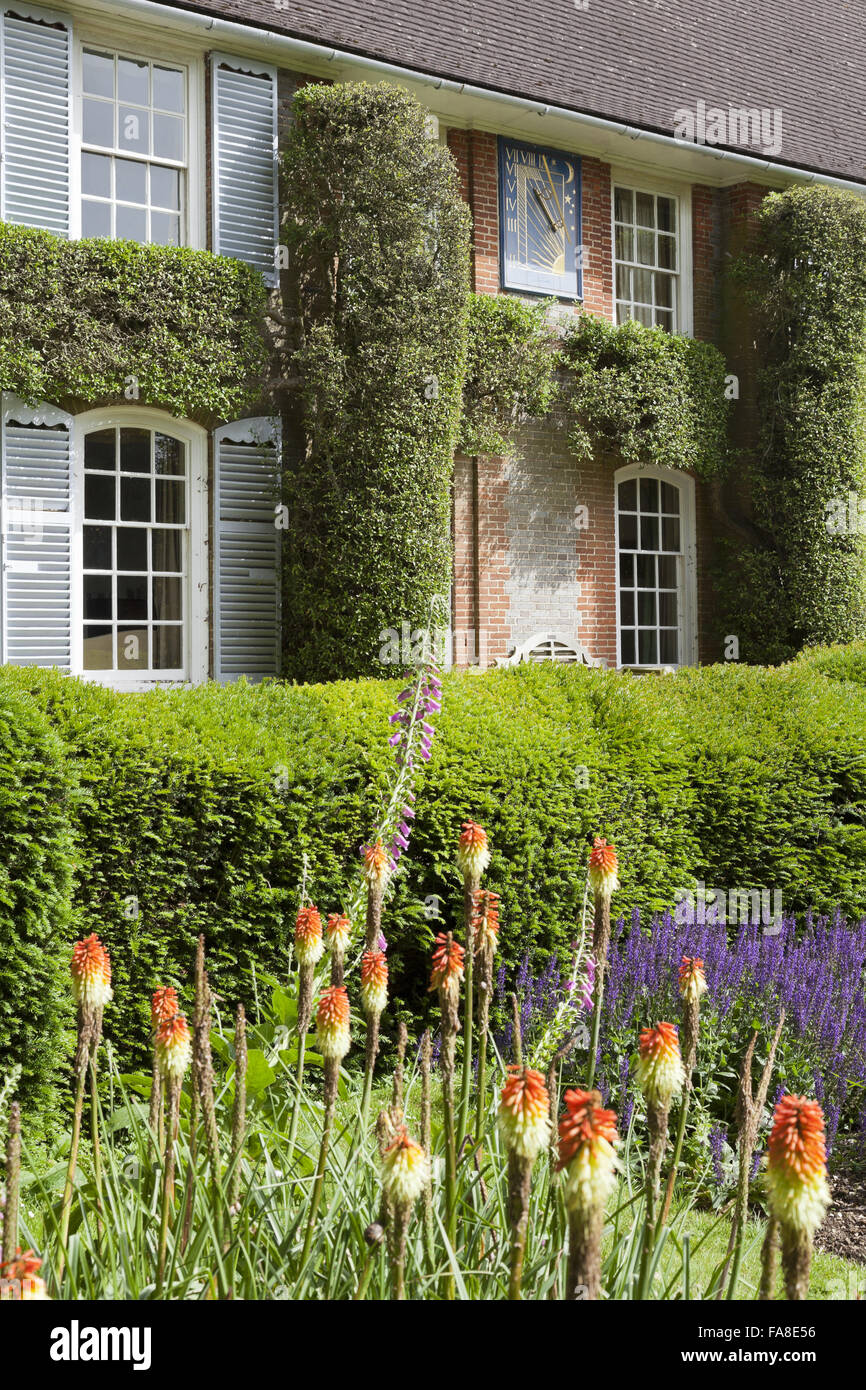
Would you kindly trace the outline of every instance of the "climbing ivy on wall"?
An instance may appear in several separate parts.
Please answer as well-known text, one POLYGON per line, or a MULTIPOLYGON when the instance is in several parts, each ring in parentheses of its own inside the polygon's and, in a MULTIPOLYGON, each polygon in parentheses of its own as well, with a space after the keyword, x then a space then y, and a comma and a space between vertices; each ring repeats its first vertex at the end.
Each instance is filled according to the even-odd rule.
POLYGON ((630 322, 617 326, 587 313, 581 313, 564 332, 560 357, 565 372, 562 393, 571 422, 570 443, 577 458, 588 459, 601 450, 616 453, 625 462, 689 470, 704 478, 724 473, 729 465, 728 427, 729 405, 724 357, 712 344, 630 322))
POLYGON ((750 471, 754 519, 759 535, 751 550, 738 547, 719 584, 728 632, 739 635, 741 659, 771 661, 788 659, 805 645, 851 641, 866 634, 866 502, 864 358, 866 318, 866 205, 855 195, 817 185, 768 195, 759 210, 756 242, 735 270, 754 308, 760 369, 757 384, 759 433, 750 471))
POLYGON ((459 450, 465 454, 507 455, 512 449, 515 429, 528 418, 546 415, 555 396, 556 342, 548 317, 550 301, 529 302, 507 295, 472 294, 470 298, 467 343, 467 366, 459 440, 459 450))
POLYGON ((450 488, 465 366, 470 224, 449 153, 429 136, 424 109, 408 93, 384 84, 312 84, 295 94, 293 122, 283 154, 284 209, 283 236, 289 255, 283 295, 288 307, 284 367, 287 389, 285 495, 288 515, 283 612, 286 672, 302 680, 361 675, 378 670, 383 631, 429 627, 433 600, 449 595, 451 581, 450 488))
POLYGON ((260 325, 266 301, 262 276, 240 262, 201 251, 95 239, 70 242, 46 232, 0 223, 0 389, 13 392, 32 405, 44 400, 71 408, 132 399, 211 426, 243 416, 263 393, 267 356, 260 325))

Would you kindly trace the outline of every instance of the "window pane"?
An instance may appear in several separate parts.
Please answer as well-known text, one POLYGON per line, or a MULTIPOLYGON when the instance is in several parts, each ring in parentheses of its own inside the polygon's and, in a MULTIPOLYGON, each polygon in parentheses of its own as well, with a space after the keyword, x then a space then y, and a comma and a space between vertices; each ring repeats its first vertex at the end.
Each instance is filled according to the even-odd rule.
POLYGON ((650 194, 638 192, 635 194, 636 204, 636 221, 639 227, 653 228, 655 224, 654 196, 650 194))
POLYGON ((118 58, 118 91, 123 100, 129 103, 141 106, 147 106, 150 100, 149 87, 149 64, 125 58, 118 58))
POLYGON ((654 556, 640 554, 636 557, 637 563, 637 579, 638 587, 645 588, 656 588, 656 564, 654 556))
POLYGON ((185 508, 184 485, 182 481, 177 482, 158 478, 156 482, 156 511, 155 520, 159 522, 181 524, 185 523, 185 508))
POLYGON ((111 205, 107 203, 96 203, 83 199, 82 204, 82 238, 97 237, 111 238, 111 205))
POLYGON ((621 547, 625 549, 637 549, 637 519, 636 515, 622 514, 619 520, 619 539, 621 547))
POLYGON ((116 198, 120 201, 144 205, 147 201, 147 165, 140 162, 121 159, 116 159, 115 164, 116 190, 116 198))
POLYGON ((638 664, 643 665, 657 665, 657 635, 655 629, 649 630, 638 630, 638 664))
POLYGON ((103 527, 85 526, 83 537, 83 565, 86 570, 106 570, 112 568, 112 527, 103 527))
POLYGON ((635 597, 632 591, 621 592, 620 599, 620 619, 623 626, 632 626, 635 622, 635 597))
POLYGON ((153 117, 153 131, 154 135, 153 152, 156 157, 181 161, 184 156, 184 121, 179 117, 155 113, 153 117))
POLYGON ((658 518, 654 516, 642 515, 640 531, 641 537, 641 549, 645 551, 654 551, 658 549, 659 527, 658 518))
POLYGON ((147 578, 143 576, 120 575, 117 580, 117 592, 118 610, 117 615, 119 619, 144 619, 148 618, 147 605, 147 578))
POLYGON ((173 437, 158 433, 154 437, 154 447, 155 471, 157 475, 166 475, 178 477, 184 477, 184 447, 181 441, 173 437))
POLYGON ((151 203, 156 207, 179 210, 179 172, 176 170, 153 165, 150 172, 151 178, 151 203))
POLYGON ((658 480, 654 478, 640 478, 640 511, 658 512, 659 508, 658 480))
POLYGON ((142 478, 122 477, 121 482, 121 519, 128 521, 147 522, 151 520, 151 484, 149 478, 142 478))
POLYGON ((617 324, 620 325, 630 320, 632 316, 631 305, 617 302, 617 324))
POLYGON ((152 75, 153 81, 153 106, 162 110, 182 113, 184 109, 184 81, 182 71, 154 66, 152 75))
POLYGON ((675 229, 675 200, 671 198, 659 196, 657 200, 657 216, 659 229, 663 231, 673 232, 675 229))
POLYGON ((668 309, 673 308, 673 282, 670 276, 657 274, 655 277, 655 297, 656 305, 668 309))
POLYGON ((661 630, 660 635, 660 661, 664 664, 677 664, 679 660, 678 649, 678 634, 676 630, 661 630))
POLYGON ((676 627, 678 621, 677 612, 677 601, 678 597, 676 591, 659 593, 659 624, 668 627, 676 627))
POLYGON ((113 638, 111 626, 84 626, 83 653, 83 664, 85 670, 110 670, 113 666, 113 638))
POLYGON ((661 482, 661 506, 664 513, 679 515, 679 489, 675 486, 666 482, 661 482))
POLYGON ((643 307, 639 305, 633 309, 633 318, 644 326, 649 327, 655 326, 653 320, 653 309, 650 307, 643 307))
POLYGON ((122 428, 120 434, 120 466, 122 471, 149 473, 151 466, 151 451, 150 447, 151 431, 143 429, 122 428))
POLYGON ((656 593, 652 591, 638 591, 637 598, 638 626, 655 626, 657 620, 656 593))
POLYGON ((83 575, 83 606, 85 619, 112 619, 112 577, 108 575, 83 575))
POLYGON ((111 157, 87 153, 82 154, 82 192, 96 197, 111 198, 111 157))
POLYGON ((115 480, 113 476, 94 474, 85 474, 85 516, 90 519, 98 519, 113 520, 115 516, 115 480))
POLYGON ((653 233, 649 231, 639 231, 637 239, 637 260, 641 265, 654 266, 656 257, 655 252, 655 238, 653 233))
POLYGON ((616 256, 617 260, 632 261, 634 258, 634 250, 633 233, 630 227, 622 227, 617 225, 615 230, 616 246, 616 256))
POLYGON ((166 246, 180 244, 180 234, 179 217, 175 214, 154 211, 151 215, 151 235, 150 239, 152 244, 166 246))
POLYGON ((622 664, 627 665, 635 665, 635 635, 633 631, 624 631, 621 634, 621 654, 622 664))
POLYGON ((617 265, 616 270, 616 293, 618 298, 623 299, 631 299, 631 270, 626 266, 617 265))
POLYGON ((114 429, 106 429, 88 434, 85 438, 84 459, 86 469, 96 469, 104 471, 114 471, 115 465, 115 453, 116 433, 114 429))
POLYGON ((637 479, 633 478, 620 483, 618 489, 619 505, 622 511, 637 511, 637 479))
POLYGON ((676 270, 676 246, 675 239, 670 236, 659 236, 658 241, 658 265, 662 268, 668 270, 676 270))
POLYGON ((660 589, 674 589, 677 585, 677 569, 676 560, 670 556, 658 556, 658 581, 660 589))
POLYGON ((178 626, 154 626, 153 631, 153 644, 154 648, 153 661, 154 669, 163 670, 179 669, 182 665, 182 629, 178 626))
POLYGON ((678 518, 670 517, 663 517, 662 522, 662 550, 678 552, 680 548, 680 523, 678 518))
POLYGON ((621 585, 626 586, 633 586, 634 582, 634 556, 627 554, 621 554, 619 563, 620 581, 621 585))
POLYGON ((131 208, 121 204, 116 207, 116 238, 142 243, 147 242, 147 215, 145 209, 131 208))
POLYGON ((174 573, 180 573, 182 569, 182 532, 178 530, 164 530, 154 529, 152 533, 152 567, 154 571, 166 571, 174 573))
POLYGON ((649 270, 633 270, 632 277, 634 298, 636 302, 651 305, 653 301, 653 273, 649 270))
POLYGON ((147 533, 144 529, 120 527, 117 532, 117 571, 147 571, 147 533))
POLYGON ((117 668, 122 671, 129 670, 144 669, 148 667, 149 652, 147 628, 139 625, 118 625, 117 634, 117 668))
POLYGON ((117 142, 119 148, 145 155, 150 152, 150 136, 149 113, 145 110, 119 105, 118 110, 118 127, 117 142))
POLYGON ((167 621, 182 619, 182 601, 181 580, 177 578, 170 578, 160 577, 153 580, 153 619, 167 621))
POLYGON ((83 100, 83 138, 86 143, 110 148, 114 146, 114 104, 86 97, 83 100))
POLYGON ((617 188, 615 191, 615 217, 617 221, 632 222, 634 217, 633 208, 633 194, 631 190, 617 188))
POLYGON ((656 322, 655 326, 669 332, 673 332, 673 320, 672 311, 659 309, 656 312, 656 322))
POLYGON ((114 98, 114 56, 85 50, 83 54, 82 71, 83 91, 89 94, 114 98))

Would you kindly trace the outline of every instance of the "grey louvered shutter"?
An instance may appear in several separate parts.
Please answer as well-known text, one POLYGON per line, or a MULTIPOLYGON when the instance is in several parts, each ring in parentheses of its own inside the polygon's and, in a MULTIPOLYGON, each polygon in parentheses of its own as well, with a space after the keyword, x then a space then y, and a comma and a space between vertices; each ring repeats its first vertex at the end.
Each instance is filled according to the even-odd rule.
POLYGON ((32 409, 8 395, 4 396, 0 431, 0 462, 2 466, 2 498, 0 502, 0 555, 2 562, 2 660, 14 665, 56 667, 69 671, 71 663, 71 418, 50 405, 32 409))
POLYGON ((277 526, 280 442, 278 421, 260 417, 225 426, 215 433, 215 512, 214 541, 215 633, 215 675, 219 681, 230 681, 245 675, 250 681, 279 674, 279 636, 280 536, 277 526))
POLYGON ((69 236, 70 204, 70 68, 71 32, 68 17, 26 5, 4 7, 0 27, 0 111, 2 115, 0 199, 0 217, 10 223, 45 229, 61 236, 69 236))
POLYGON ((211 55, 212 75, 213 168, 213 246, 216 253, 243 260, 262 272, 268 284, 276 284, 275 253, 278 231, 277 180, 277 76, 274 68, 215 53, 211 55))

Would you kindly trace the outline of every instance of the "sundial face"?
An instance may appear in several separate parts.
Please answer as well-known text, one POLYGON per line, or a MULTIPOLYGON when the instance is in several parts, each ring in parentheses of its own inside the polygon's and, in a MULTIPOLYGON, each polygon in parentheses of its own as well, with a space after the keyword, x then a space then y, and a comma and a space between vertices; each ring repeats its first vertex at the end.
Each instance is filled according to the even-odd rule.
POLYGON ((572 298, 581 297, 580 258, 578 252, 580 220, 580 160, 559 151, 500 138, 502 287, 572 298))

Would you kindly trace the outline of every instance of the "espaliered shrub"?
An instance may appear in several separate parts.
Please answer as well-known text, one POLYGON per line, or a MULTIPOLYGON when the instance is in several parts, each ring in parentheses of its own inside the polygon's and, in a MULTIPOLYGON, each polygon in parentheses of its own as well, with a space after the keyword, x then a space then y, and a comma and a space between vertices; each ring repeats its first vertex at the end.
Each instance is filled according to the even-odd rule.
POLYGON ((590 459, 599 449, 618 452, 624 462, 689 470, 704 478, 724 473, 730 464, 727 431, 729 404, 726 394, 725 361, 713 345, 631 322, 618 326, 584 312, 565 333, 561 355, 567 374, 563 393, 573 422, 569 440, 577 458, 590 459))
POLYGON ((866 400, 864 393, 864 358, 866 319, 866 205, 855 195, 817 185, 768 195, 759 211, 755 250, 738 267, 754 305, 761 367, 758 383, 759 441, 751 466, 754 520, 765 540, 750 553, 739 553, 723 587, 727 630, 740 635, 742 657, 749 660, 786 660, 804 645, 846 642, 866 635, 866 400))
POLYGON ((529 303, 509 295, 472 294, 470 298, 467 345, 467 366, 458 449, 465 454, 506 455, 510 449, 514 429, 528 418, 547 414, 554 392, 554 373, 557 362, 556 343, 548 319, 548 302, 529 303))
POLYGON ((290 254, 284 297, 290 306, 285 368, 290 394, 285 488, 288 518, 284 572, 283 630, 288 675, 320 679, 368 673, 378 668, 382 629, 429 627, 431 600, 450 591, 450 484, 465 366, 468 281, 468 216, 449 154, 429 136, 424 110, 410 95, 387 85, 307 85, 295 96, 293 122, 283 157, 284 195, 283 236, 290 254))
MULTIPOLYGON (((464 889, 452 862, 455 831, 470 817, 486 826, 494 850, 484 883, 501 895, 501 957, 512 972, 527 949, 536 969, 574 937, 589 845, 597 832, 616 843, 624 869, 615 913, 663 911, 697 881, 721 890, 778 891, 786 914, 839 909, 858 920, 866 902, 866 710, 861 687, 796 663, 777 669, 716 666, 656 679, 544 666, 446 677, 433 757, 419 780, 413 835, 383 916, 394 1003, 382 1025, 386 1044, 404 1009, 421 1023, 431 1007, 423 967, 435 932, 461 928, 464 889)), ((253 967, 282 976, 306 855, 307 892, 323 913, 340 910, 356 881, 360 828, 375 825, 379 793, 391 756, 387 743, 397 683, 369 681, 305 687, 240 685, 123 696, 58 675, 6 668, 0 689, 34 692, 59 734, 86 796, 74 808, 76 934, 96 930, 113 955, 117 987, 141 1009, 107 1016, 106 1027, 124 1056, 145 1060, 149 1026, 145 1003, 156 979, 187 991, 196 934, 203 930, 220 1010, 251 996, 253 967)), ((32 836, 43 833, 39 806, 26 801, 22 819, 32 836)))
POLYGON ((22 1066, 19 1097, 36 1112, 51 1110, 53 1094, 51 1086, 65 1053, 64 1029, 71 1021, 68 987, 70 892, 73 865, 71 827, 76 784, 65 759, 61 740, 28 690, 25 677, 15 690, 7 681, 0 686, 0 1079, 17 1062, 22 1066))
POLYGON ((266 360, 264 340, 259 327, 266 297, 261 275, 240 262, 201 251, 97 239, 67 241, 45 232, 0 223, 0 386, 33 404, 46 400, 74 408, 118 400, 157 406, 209 426, 239 417, 261 397, 266 360))

